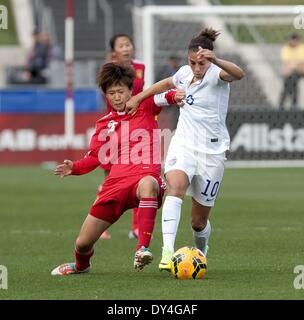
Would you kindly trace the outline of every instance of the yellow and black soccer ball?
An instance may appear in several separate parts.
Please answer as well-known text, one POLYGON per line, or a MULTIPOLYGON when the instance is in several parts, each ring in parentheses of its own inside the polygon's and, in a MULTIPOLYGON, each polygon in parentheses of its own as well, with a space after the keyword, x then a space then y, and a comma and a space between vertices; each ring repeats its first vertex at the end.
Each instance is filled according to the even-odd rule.
POLYGON ((171 273, 178 279, 203 279, 205 276, 207 268, 207 261, 206 257, 203 252, 195 247, 186 246, 177 250, 173 255, 171 259, 171 273))

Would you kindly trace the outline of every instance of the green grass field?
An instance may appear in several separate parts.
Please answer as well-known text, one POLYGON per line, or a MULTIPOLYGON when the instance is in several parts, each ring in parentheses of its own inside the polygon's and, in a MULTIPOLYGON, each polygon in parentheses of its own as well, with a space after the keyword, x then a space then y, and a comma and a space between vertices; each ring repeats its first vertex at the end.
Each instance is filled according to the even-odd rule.
POLYGON ((0 46, 7 45, 17 45, 18 43, 18 39, 16 29, 15 22, 11 0, 0 0, 0 6, 4 6, 7 8, 8 16, 8 28, 7 30, 3 29, 0 29, 0 46))
MULTIPOLYGON (((100 170, 83 177, 73 177, 60 180, 49 171, 36 167, 0 167, 0 265, 5 265, 8 269, 8 290, 0 290, 0 299, 153 299, 189 299, 193 300, 212 299, 304 299, 304 290, 294 290, 293 281, 296 276, 293 272, 295 266, 304 264, 303 248, 304 238, 304 212, 303 181, 304 169, 227 169, 221 189, 219 198, 211 216, 213 230, 211 235, 207 274, 205 280, 177 280, 168 274, 159 272, 157 268, 161 253, 161 226, 159 213, 151 248, 155 258, 154 262, 141 272, 135 272, 132 265, 135 240, 128 239, 127 234, 131 224, 131 213, 127 213, 111 228, 112 240, 99 240, 96 246, 92 272, 88 274, 65 277, 52 277, 50 273, 51 269, 61 263, 73 260, 73 244, 89 207, 94 200, 96 188, 100 180, 100 170)), ((189 208, 190 202, 187 198, 183 207, 182 218, 175 248, 193 244, 189 222, 189 208)))

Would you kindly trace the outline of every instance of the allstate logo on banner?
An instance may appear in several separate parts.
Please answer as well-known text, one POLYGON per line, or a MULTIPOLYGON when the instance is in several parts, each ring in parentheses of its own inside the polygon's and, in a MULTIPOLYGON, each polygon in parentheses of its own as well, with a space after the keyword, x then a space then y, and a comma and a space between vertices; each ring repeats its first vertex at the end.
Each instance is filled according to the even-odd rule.
POLYGON ((7 30, 8 28, 8 11, 6 6, 2 5, 0 5, 0 30, 7 30))
POLYGON ((297 274, 297 275, 294 280, 294 282, 293 284, 295 289, 304 289, 304 265, 296 265, 294 269, 294 273, 297 274))
POLYGON ((0 289, 6 289, 4 290, 8 289, 8 271, 6 267, 7 266, 0 265, 0 289))
POLYGON ((295 17, 293 22, 294 28, 299 29, 304 29, 304 6, 299 5, 301 6, 296 6, 294 10, 295 14, 297 14, 297 16, 295 17))

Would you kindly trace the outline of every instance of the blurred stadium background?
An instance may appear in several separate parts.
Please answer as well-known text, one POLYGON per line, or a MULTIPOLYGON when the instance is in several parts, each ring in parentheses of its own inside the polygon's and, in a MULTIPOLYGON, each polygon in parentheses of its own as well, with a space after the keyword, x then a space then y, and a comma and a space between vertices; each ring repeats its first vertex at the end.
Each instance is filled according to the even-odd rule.
MULTIPOLYGON (((74 0, 75 27, 73 81, 75 105, 75 133, 71 150, 67 150, 64 138, 65 131, 64 116, 66 91, 65 34, 66 2, 61 0, 0 0, 1 9, 8 8, 8 28, 0 31, 0 242, 7 245, 0 245, 0 263, 8 266, 12 274, 11 286, 16 290, 6 293, 0 290, 0 298, 30 298, 167 299, 302 298, 293 288, 293 266, 299 263, 303 233, 299 226, 303 224, 303 204, 304 128, 304 78, 300 79, 298 103, 294 105, 288 99, 281 109, 279 101, 283 87, 280 52, 290 34, 296 32, 304 39, 304 22, 300 19, 299 29, 295 29, 294 21, 300 13, 295 10, 296 5, 302 5, 302 0, 89 0, 74 0), (60 161, 67 157, 80 158, 85 152, 96 120, 106 107, 95 83, 97 70, 105 61, 109 50, 108 41, 114 33, 129 33, 134 39, 137 58, 145 62, 147 68, 146 85, 160 79, 169 60, 173 57, 179 65, 186 63, 186 48, 189 40, 207 25, 222 31, 215 48, 218 56, 236 62, 246 71, 245 79, 231 85, 231 98, 227 122, 231 137, 231 154, 227 162, 228 167, 266 167, 270 169, 228 169, 214 213, 214 236, 211 241, 210 267, 204 292, 198 284, 177 284, 156 273, 156 264, 140 279, 151 286, 151 293, 133 286, 136 276, 130 275, 132 244, 119 242, 126 237, 131 217, 123 217, 121 223, 114 227, 112 243, 102 243, 104 254, 114 261, 111 273, 100 257, 107 279, 101 282, 98 273, 77 283, 64 280, 65 288, 58 292, 58 282, 49 282, 49 269, 70 255, 73 241, 102 176, 97 172, 81 180, 60 183, 36 165, 41 163, 43 168, 51 168, 54 161, 60 161), (34 31, 42 32, 50 53, 49 62, 39 78, 30 80, 23 73, 32 47, 34 31), (235 13, 223 12, 222 5, 238 5, 235 13), (178 14, 172 6, 186 6, 191 12, 178 14), (101 288, 84 293, 82 287, 90 288, 99 283, 101 288), (53 252, 43 257, 41 250, 47 247, 53 252), (198 12, 196 5, 207 9, 208 14, 198 12), (122 252, 115 256, 113 244, 122 252), (116 282, 115 275, 119 275, 121 282, 116 282), (122 266, 121 258, 129 263, 122 266), (267 11, 265 5, 275 6, 267 11), (286 167, 277 170, 271 167, 286 167), (131 292, 120 288, 131 288, 131 292)), ((187 199, 177 246, 192 243, 187 214, 190 204, 187 199)), ((159 119, 161 128, 174 129, 178 115, 177 109, 165 109, 159 119)), ((161 236, 160 225, 158 221, 153 246, 157 261, 160 256, 161 236)))
MULTIPOLYGON (((246 167, 254 160, 289 160, 286 165, 302 165, 304 147, 302 130, 304 103, 304 77, 299 82, 297 106, 287 99, 280 109, 280 98, 283 88, 283 80, 281 73, 280 51, 287 41, 288 35, 293 32, 303 33, 303 29, 296 30, 294 24, 297 15, 294 6, 285 7, 278 12, 274 9, 263 10, 263 6, 258 7, 259 12, 251 13, 258 9, 249 8, 240 10, 234 7, 234 13, 223 12, 216 14, 206 10, 220 9, 220 5, 234 4, 239 5, 278 4, 300 4, 302 1, 234 1, 224 0, 200 1, 196 0, 112 1, 92 0, 88 1, 74 0, 74 14, 75 19, 74 60, 73 77, 75 93, 76 129, 77 137, 74 141, 73 150, 84 152, 89 139, 92 119, 104 109, 104 102, 96 87, 96 74, 99 67, 104 62, 109 51, 109 40, 114 33, 126 32, 133 37, 136 49, 136 57, 146 63, 146 86, 165 76, 163 71, 170 58, 174 57, 178 66, 186 63, 186 49, 189 39, 196 34, 204 27, 211 25, 223 32, 216 46, 216 52, 220 57, 232 60, 243 67, 246 72, 246 79, 232 85, 230 104, 230 110, 227 121, 232 139, 231 154, 229 160, 247 160, 246 167), (193 11, 187 13, 177 14, 169 5, 182 5, 193 11), (154 14, 148 15, 147 5, 161 5, 154 14), (202 11, 197 14, 196 5, 202 5, 202 11)), ((0 147, 1 155, 0 164, 39 163, 43 161, 56 160, 66 146, 62 143, 64 102, 66 82, 66 74, 64 57, 66 2, 57 0, 31 0, 7 1, 0 2, 7 6, 9 15, 9 28, 0 32, 0 88, 0 108, 1 118, 0 147), (44 33, 49 52, 49 60, 40 77, 25 81, 23 71, 33 44, 33 30, 44 33)), ((178 110, 170 111, 166 110, 160 118, 160 127, 175 128, 178 110)), ((231 165, 241 165, 238 161, 231 165)))

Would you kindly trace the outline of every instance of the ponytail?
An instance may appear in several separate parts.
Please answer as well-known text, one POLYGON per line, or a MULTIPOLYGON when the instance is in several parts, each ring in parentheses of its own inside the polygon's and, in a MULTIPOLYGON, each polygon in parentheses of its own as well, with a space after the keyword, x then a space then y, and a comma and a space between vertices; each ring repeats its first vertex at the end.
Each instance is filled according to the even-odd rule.
POLYGON ((220 33, 220 32, 217 31, 211 28, 205 28, 198 36, 193 38, 190 42, 188 48, 189 51, 195 51, 195 52, 199 50, 199 47, 203 47, 201 48, 206 49, 213 50, 214 46, 213 47, 213 43, 217 38, 220 33))

